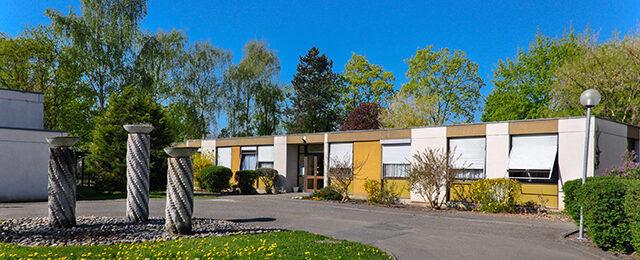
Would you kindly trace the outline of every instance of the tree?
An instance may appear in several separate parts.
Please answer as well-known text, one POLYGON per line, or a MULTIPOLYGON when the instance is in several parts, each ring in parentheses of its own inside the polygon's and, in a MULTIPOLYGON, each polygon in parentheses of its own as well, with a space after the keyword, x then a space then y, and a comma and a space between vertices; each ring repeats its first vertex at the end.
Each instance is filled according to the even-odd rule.
POLYGON ((68 38, 78 61, 84 70, 83 83, 91 87, 98 102, 97 106, 98 110, 104 110, 109 96, 123 88, 128 79, 130 60, 134 57, 133 50, 134 42, 139 32, 138 26, 147 14, 146 0, 121 0, 113 1, 91 0, 82 0, 80 11, 82 16, 78 16, 71 10, 67 16, 62 15, 59 10, 49 9, 45 13, 52 21, 52 26, 56 32, 68 38))
POLYGON ((432 45, 422 49, 418 49, 416 55, 406 60, 409 66, 406 76, 410 81, 402 85, 401 92, 416 97, 432 97, 434 104, 431 116, 435 125, 441 125, 447 122, 471 122, 481 103, 482 96, 479 91, 484 84, 483 79, 478 76, 478 65, 466 58, 465 52, 457 50, 452 54, 447 48, 441 49, 436 52, 432 50, 432 45))
POLYGON ((445 195, 448 190, 450 190, 452 184, 455 179, 456 173, 452 166, 454 163, 447 152, 441 149, 427 148, 414 154, 409 173, 409 182, 411 189, 424 199, 431 208, 436 209, 440 209, 447 199, 445 195))
POLYGON ((331 184, 335 189, 338 192, 342 195, 342 202, 345 202, 349 200, 349 188, 352 184, 357 175, 359 174, 366 161, 356 161, 352 163, 350 156, 342 158, 339 157, 331 158, 330 164, 329 175, 331 184))
POLYGON ((602 102, 593 108, 593 113, 615 120, 635 125, 640 124, 640 39, 638 34, 631 34, 621 39, 616 37, 600 45, 596 44, 595 38, 590 38, 584 45, 584 52, 558 69, 557 80, 553 85, 553 116, 584 116, 586 108, 579 103, 579 98, 582 91, 591 88, 597 89, 602 95, 602 102))
POLYGON ((362 103, 354 109, 346 119, 344 124, 340 126, 340 131, 355 130, 376 129, 380 128, 381 124, 379 120, 381 108, 377 103, 362 103))
POLYGON ((89 171, 96 173, 96 189, 106 191, 126 191, 126 158, 127 132, 123 129, 124 124, 147 123, 152 124, 154 128, 150 135, 151 150, 150 155, 150 190, 160 190, 166 188, 167 154, 162 150, 176 140, 176 136, 168 124, 165 109, 159 104, 153 102, 150 97, 135 95, 132 87, 127 87, 120 93, 113 94, 109 100, 109 105, 103 115, 96 117, 96 127, 89 157, 89 171))
POLYGON ((345 71, 342 76, 346 84, 341 93, 341 101, 344 105, 345 112, 348 114, 359 105, 363 103, 376 103, 385 105, 395 92, 392 81, 396 80, 392 73, 385 71, 382 66, 369 63, 365 56, 359 55, 353 53, 351 58, 345 66, 345 71))
POLYGON ((177 102, 173 103, 172 114, 177 116, 186 134, 186 138, 206 138, 211 126, 217 126, 217 114, 221 110, 223 103, 219 97, 224 96, 223 80, 224 74, 231 62, 231 52, 219 48, 213 47, 209 41, 197 42, 188 49, 181 65, 181 70, 180 79, 183 83, 177 88, 176 95, 177 102))
POLYGON ((395 95, 390 103, 388 108, 382 110, 380 117, 380 122, 384 127, 393 128, 399 128, 423 126, 429 126, 438 125, 439 121, 437 112, 438 96, 427 96, 400 92, 395 95))
POLYGON ((227 118, 230 132, 232 136, 247 136, 254 135, 256 127, 260 135, 269 135, 274 133, 279 122, 280 103, 283 98, 282 90, 277 82, 280 70, 280 62, 274 50, 269 50, 266 42, 251 40, 243 48, 244 54, 238 65, 231 66, 226 76, 226 84, 228 88, 226 97, 227 101, 227 118))
MULTIPOLYGON (((551 108, 552 86, 557 80, 557 71, 565 62, 569 61, 582 53, 581 40, 584 36, 576 35, 571 31, 558 38, 551 38, 538 32, 527 51, 519 50, 515 59, 508 59, 504 61, 499 61, 494 70, 494 87, 492 91, 487 97, 481 121, 495 121, 518 120, 541 118, 548 116, 551 108)), ((588 31, 584 34, 589 35, 588 31)))
POLYGON ((286 124, 287 133, 302 133, 325 132, 334 130, 338 117, 338 113, 336 108, 339 101, 339 94, 336 85, 337 76, 332 70, 333 62, 327 58, 325 54, 320 55, 319 51, 316 47, 312 47, 304 57, 300 55, 300 61, 297 66, 297 72, 293 77, 289 99, 290 105, 287 113, 289 117, 286 124))

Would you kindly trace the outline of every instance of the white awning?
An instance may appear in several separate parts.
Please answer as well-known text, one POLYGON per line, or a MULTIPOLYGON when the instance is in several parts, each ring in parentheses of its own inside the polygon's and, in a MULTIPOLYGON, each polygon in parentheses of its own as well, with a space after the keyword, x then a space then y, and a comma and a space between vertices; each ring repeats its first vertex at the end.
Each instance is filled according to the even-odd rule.
POLYGON ((272 146, 259 146, 258 149, 258 161, 261 162, 273 162, 274 160, 274 147, 272 146))
POLYGON ((410 164, 411 158, 411 150, 409 144, 390 144, 386 145, 382 145, 382 164, 410 164))
POLYGON ((380 142, 382 145, 389 144, 410 144, 411 140, 412 139, 406 138, 408 139, 388 139, 380 140, 380 142))
POLYGON ((241 149, 241 151, 256 151, 256 148, 258 147, 254 146, 242 146, 241 149))
POLYGON ((219 166, 223 166, 231 169, 232 155, 231 147, 218 147, 217 149, 216 158, 218 167, 219 166))
POLYGON ((485 163, 485 137, 476 137, 472 138, 455 138, 449 139, 449 149, 451 156, 451 160, 453 160, 453 167, 457 169, 484 169, 485 163))
POLYGON ((349 165, 351 165, 353 160, 353 143, 331 143, 330 146, 330 152, 329 150, 330 156, 330 168, 332 162, 348 162, 349 165))
POLYGON ((512 170, 552 170, 555 163, 557 151, 557 135, 541 135, 519 136, 512 136, 512 146, 509 159, 508 169, 512 170))

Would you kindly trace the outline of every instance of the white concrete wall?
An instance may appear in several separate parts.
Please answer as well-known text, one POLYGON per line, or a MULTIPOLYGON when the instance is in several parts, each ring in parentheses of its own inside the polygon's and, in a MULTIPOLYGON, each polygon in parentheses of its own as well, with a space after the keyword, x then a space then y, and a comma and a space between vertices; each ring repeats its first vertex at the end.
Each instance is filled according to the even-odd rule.
POLYGON ((45 137, 62 136, 67 134, 63 132, 38 130, 25 130, 0 128, 0 202, 19 201, 26 201, 47 200, 48 170, 49 151, 50 145, 45 141, 45 137))
POLYGON ((595 118, 595 134, 594 138, 596 139, 596 161, 597 167, 595 171, 596 176, 604 175, 609 168, 622 165, 623 161, 622 157, 627 148, 627 125, 622 124, 603 119, 595 118))
POLYGON ((486 178, 503 178, 508 176, 507 170, 510 148, 509 123, 488 123, 486 126, 486 164, 485 169, 486 178))
MULTIPOLYGON (((574 118, 570 119, 562 119, 558 121, 558 166, 559 170, 558 179, 558 208, 563 210, 564 206, 563 200, 564 198, 563 184, 568 181, 582 178, 583 173, 584 155, 584 149, 585 131, 586 123, 585 118, 574 118)), ((589 142, 587 170, 587 176, 593 176, 594 172, 594 153, 595 149, 594 140, 594 131, 595 129, 594 118, 592 118, 591 131, 589 142)))
MULTIPOLYGON (((447 147, 447 142, 446 127, 429 127, 427 128, 415 128, 411 130, 411 153, 413 157, 413 155, 423 151, 427 148, 436 149, 440 149, 445 152, 447 147)), ((410 199, 412 201, 424 202, 423 198, 412 190, 411 192, 410 199)), ((442 195, 446 195, 444 192, 442 195)))
POLYGON ((324 187, 330 186, 329 185, 329 166, 330 162, 329 155, 329 150, 328 133, 325 133, 324 136, 323 155, 323 159, 324 163, 323 166, 325 175, 323 181, 324 187))
POLYGON ((287 172, 288 168, 287 159, 287 149, 286 136, 274 136, 274 167, 278 172, 280 176, 278 182, 278 187, 275 188, 280 191, 287 190, 287 172))
POLYGON ((38 93, 24 92, 4 89, 0 89, 0 127, 24 128, 33 129, 43 129, 44 98, 43 94, 38 93))
MULTIPOLYGON (((210 153, 215 158, 217 150, 216 149, 216 140, 214 139, 210 140, 202 140, 201 143, 201 153, 205 153, 209 154, 210 153)), ((214 165, 215 163, 217 161, 214 161, 214 165)))

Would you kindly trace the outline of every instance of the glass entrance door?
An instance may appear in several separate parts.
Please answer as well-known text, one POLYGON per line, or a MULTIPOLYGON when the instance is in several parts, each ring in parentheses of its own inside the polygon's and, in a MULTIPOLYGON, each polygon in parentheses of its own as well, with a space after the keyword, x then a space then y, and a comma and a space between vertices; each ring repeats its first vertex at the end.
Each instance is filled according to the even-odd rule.
POLYGON ((304 157, 305 181, 304 187, 306 192, 312 192, 324 188, 324 177, 323 156, 313 155, 308 155, 304 157))

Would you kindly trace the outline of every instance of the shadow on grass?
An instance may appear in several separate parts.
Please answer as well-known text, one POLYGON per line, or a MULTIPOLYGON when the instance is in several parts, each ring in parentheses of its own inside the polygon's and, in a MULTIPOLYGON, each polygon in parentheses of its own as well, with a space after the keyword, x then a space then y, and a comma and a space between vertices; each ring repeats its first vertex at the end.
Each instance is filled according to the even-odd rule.
MULTIPOLYGON (((110 193, 98 191, 95 190, 91 187, 79 186, 77 188, 76 196, 77 200, 103 200, 126 199, 127 196, 126 193, 120 192, 116 192, 110 193)), ((166 198, 166 192, 162 191, 151 191, 149 197, 152 198, 166 198)), ((197 198, 215 198, 218 196, 207 194, 195 194, 194 197, 197 198)))

